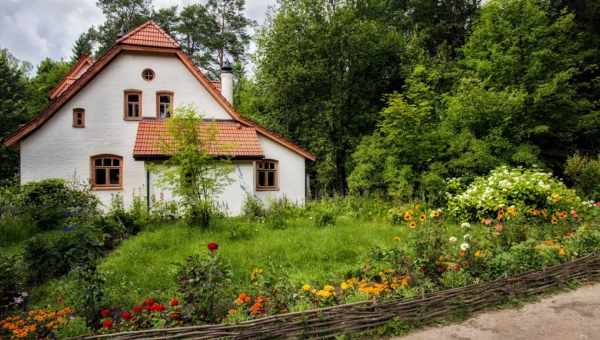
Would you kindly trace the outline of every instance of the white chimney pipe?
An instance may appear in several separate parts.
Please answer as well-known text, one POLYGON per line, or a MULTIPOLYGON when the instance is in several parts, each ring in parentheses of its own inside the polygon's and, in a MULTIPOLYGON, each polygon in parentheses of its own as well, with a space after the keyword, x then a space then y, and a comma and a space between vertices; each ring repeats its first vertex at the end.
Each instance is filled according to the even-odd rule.
POLYGON ((221 92, 224 97, 229 101, 229 103, 233 104, 233 77, 232 68, 230 64, 226 61, 221 70, 221 92))

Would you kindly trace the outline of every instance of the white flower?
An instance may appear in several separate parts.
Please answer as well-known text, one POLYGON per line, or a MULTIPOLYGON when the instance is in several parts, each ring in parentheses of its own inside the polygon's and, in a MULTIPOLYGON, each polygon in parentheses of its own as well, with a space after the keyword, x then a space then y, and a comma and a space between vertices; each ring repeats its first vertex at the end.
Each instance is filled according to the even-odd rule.
POLYGON ((471 239, 471 235, 469 234, 465 234, 463 237, 463 238, 465 241, 471 239))
POLYGON ((463 251, 467 251, 465 250, 469 249, 469 244, 467 243, 463 243, 460 245, 460 249, 463 251))
POLYGON ((457 240, 457 238, 453 236, 449 238, 449 242, 451 243, 455 243, 457 240))
POLYGON ((462 228, 470 228, 470 223, 467 222, 463 222, 461 225, 462 228))

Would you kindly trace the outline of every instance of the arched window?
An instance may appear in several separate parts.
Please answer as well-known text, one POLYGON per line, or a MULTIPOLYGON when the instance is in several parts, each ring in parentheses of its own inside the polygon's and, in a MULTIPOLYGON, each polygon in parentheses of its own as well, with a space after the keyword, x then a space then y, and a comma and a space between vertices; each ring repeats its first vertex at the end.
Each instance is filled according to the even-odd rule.
POLYGON ((256 191, 275 191, 279 190, 278 175, 278 161, 274 160, 267 159, 263 160, 256 161, 256 191))
POLYGON ((121 156, 112 155, 108 155, 98 155, 91 157, 91 175, 92 187, 96 189, 118 189, 122 188, 123 160, 121 156))

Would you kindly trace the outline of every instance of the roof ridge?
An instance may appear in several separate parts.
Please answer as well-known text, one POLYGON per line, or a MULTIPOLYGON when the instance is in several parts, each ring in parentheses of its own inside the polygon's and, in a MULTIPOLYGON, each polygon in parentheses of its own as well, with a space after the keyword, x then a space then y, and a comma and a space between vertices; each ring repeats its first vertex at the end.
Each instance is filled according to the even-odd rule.
POLYGON ((125 41, 135 37, 135 35, 141 32, 145 29, 150 26, 157 30, 173 44, 176 48, 180 48, 180 44, 168 33, 161 28, 157 23, 152 20, 147 21, 116 40, 115 44, 129 44, 125 41))

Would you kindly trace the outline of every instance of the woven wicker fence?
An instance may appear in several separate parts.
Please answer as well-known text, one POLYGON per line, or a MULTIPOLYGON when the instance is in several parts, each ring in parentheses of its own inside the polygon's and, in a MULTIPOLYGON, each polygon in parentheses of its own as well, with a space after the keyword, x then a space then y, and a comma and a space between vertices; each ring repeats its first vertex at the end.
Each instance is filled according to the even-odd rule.
POLYGON ((83 339, 205 339, 222 338, 245 339, 291 338, 326 338, 345 333, 360 331, 379 326, 394 318, 409 322, 426 322, 447 317, 458 312, 471 313, 506 302, 513 297, 535 296, 553 288, 564 287, 568 281, 576 281, 582 283, 600 280, 600 254, 593 254, 569 262, 546 268, 545 270, 525 273, 515 277, 503 278, 491 282, 437 292, 420 298, 391 300, 383 302, 367 301, 299 312, 271 316, 230 325, 208 325, 126 332, 88 337, 83 339))

